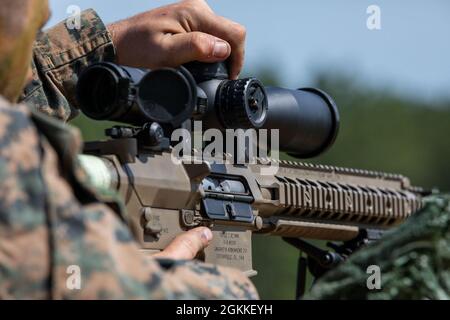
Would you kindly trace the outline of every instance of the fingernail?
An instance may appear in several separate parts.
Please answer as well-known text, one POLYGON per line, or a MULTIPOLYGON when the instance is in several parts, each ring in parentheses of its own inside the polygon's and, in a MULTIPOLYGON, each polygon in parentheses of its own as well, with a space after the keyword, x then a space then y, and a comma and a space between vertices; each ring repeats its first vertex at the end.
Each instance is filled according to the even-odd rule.
POLYGON ((213 56, 217 58, 223 58, 227 57, 228 53, 228 44, 225 42, 217 39, 214 45, 213 56))
POLYGON ((206 239, 208 242, 212 240, 213 239, 213 235, 210 229, 207 228, 202 231, 202 238, 206 239))

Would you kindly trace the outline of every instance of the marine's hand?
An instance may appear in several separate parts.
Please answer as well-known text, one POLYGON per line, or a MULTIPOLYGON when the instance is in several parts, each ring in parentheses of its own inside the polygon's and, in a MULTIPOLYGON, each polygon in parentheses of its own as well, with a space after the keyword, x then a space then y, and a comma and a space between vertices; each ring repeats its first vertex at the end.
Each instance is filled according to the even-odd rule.
POLYGON ((230 78, 237 78, 241 70, 244 58, 245 28, 238 24, 214 13, 204 0, 186 0, 180 2, 148 11, 128 19, 112 24, 108 27, 112 35, 113 41, 117 49, 117 63, 135 67, 153 68, 166 67, 174 67, 192 61, 213 62, 222 61, 230 57, 230 78))
POLYGON ((164 250, 159 253, 155 254, 154 257, 161 258, 165 258, 179 260, 189 260, 194 259, 199 252, 208 246, 213 237, 211 230, 205 227, 197 227, 199 228, 192 229, 184 233, 177 236, 164 250))

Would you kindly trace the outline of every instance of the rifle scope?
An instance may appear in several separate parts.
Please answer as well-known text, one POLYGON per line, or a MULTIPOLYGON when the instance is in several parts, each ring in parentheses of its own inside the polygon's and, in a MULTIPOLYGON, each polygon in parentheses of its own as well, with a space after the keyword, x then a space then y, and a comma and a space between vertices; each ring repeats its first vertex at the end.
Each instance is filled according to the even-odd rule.
POLYGON ((126 67, 106 62, 100 62, 90 66, 81 73, 77 86, 77 99, 83 113, 92 119, 116 121, 136 126, 141 126, 149 122, 155 122, 175 129, 188 119, 201 120, 204 129, 214 128, 222 130, 229 129, 279 129, 280 137, 280 150, 301 158, 314 157, 327 149, 334 143, 339 127, 339 113, 334 101, 324 92, 318 89, 308 88, 293 90, 276 87, 265 87, 255 77, 229 81, 227 68, 225 63, 208 64, 195 62, 176 68, 164 68, 151 71, 126 67))

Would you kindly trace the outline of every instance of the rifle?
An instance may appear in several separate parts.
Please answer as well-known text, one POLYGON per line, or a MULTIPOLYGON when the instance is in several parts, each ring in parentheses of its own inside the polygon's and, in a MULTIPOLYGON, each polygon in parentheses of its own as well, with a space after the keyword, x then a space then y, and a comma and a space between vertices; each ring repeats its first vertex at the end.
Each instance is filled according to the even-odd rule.
MULTIPOLYGON (((266 156, 269 150, 276 155, 276 147, 298 158, 310 158, 323 152, 335 142, 339 126, 339 114, 335 103, 324 91, 311 88, 295 90, 264 86, 255 78, 229 80, 225 63, 206 64, 192 63, 176 68, 166 68, 152 71, 125 67, 103 62, 91 65, 81 74, 77 87, 77 97, 84 114, 93 119, 119 121, 124 124, 105 130, 110 139, 103 141, 87 142, 81 162, 97 187, 116 189, 123 196, 130 219, 129 226, 145 253, 152 254, 163 249, 180 233, 198 226, 208 226, 213 230, 214 240, 198 258, 206 262, 237 268, 251 276, 257 274, 252 265, 252 234, 278 235, 307 255, 305 259, 300 254, 297 296, 304 294, 304 281, 307 267, 316 279, 338 264, 365 244, 379 239, 385 231, 396 227, 421 208, 424 191, 420 188, 412 187, 408 179, 401 175, 280 160, 266 156), (179 128, 192 133, 195 120, 201 120, 202 129, 213 129, 224 132, 230 129, 246 129, 275 130, 279 137, 270 136, 269 143, 258 145, 260 153, 253 156, 249 143, 244 139, 243 147, 233 147, 224 153, 217 147, 207 156, 193 147, 192 136, 186 139, 188 150, 178 154, 172 138, 179 128), (330 250, 318 248, 304 239, 327 240, 330 250), (238 162, 242 149, 245 162, 238 162)), ((215 140, 219 147, 225 143, 215 140)))

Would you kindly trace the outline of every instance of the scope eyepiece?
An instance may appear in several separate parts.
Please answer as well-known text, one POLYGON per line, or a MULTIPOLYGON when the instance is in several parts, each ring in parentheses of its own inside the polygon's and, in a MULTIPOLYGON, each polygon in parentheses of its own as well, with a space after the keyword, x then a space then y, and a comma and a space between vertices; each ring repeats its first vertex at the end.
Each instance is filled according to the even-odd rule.
POLYGON ((130 96, 132 95, 132 89, 135 88, 145 73, 143 70, 119 66, 112 63, 104 62, 91 65, 81 73, 77 84, 76 93, 77 99, 84 114, 89 117, 96 120, 111 120, 120 119, 128 110, 131 106, 130 96))
POLYGON ((173 127, 177 127, 191 117, 197 102, 197 89, 195 81, 188 71, 183 68, 176 69, 170 68, 163 68, 146 73, 140 82, 137 94, 137 103, 140 121, 145 123, 150 121, 162 124, 169 124, 173 127))
POLYGON ((148 122, 157 122, 161 124, 169 124, 174 127, 178 126, 186 120, 190 118, 196 103, 197 93, 194 79, 186 69, 182 68, 177 69, 163 68, 152 71, 121 66, 105 62, 92 64, 81 73, 77 86, 76 95, 82 112, 87 116, 96 120, 102 120, 117 121, 133 125, 140 126, 148 122))

